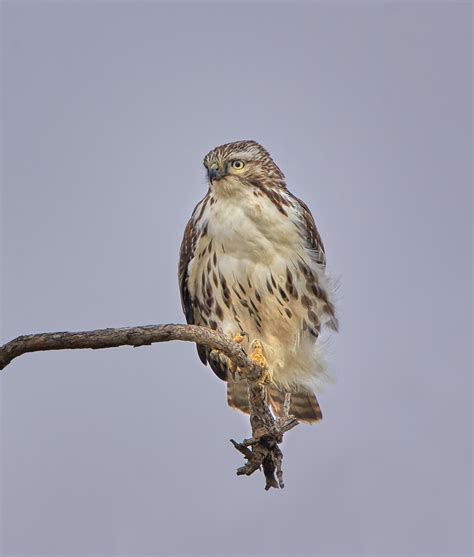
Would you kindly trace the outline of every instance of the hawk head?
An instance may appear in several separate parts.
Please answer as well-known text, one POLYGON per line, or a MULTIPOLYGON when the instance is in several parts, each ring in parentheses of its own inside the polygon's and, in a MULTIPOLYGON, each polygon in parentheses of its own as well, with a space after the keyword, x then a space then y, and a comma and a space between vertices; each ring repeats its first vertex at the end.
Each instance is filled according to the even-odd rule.
POLYGON ((253 140, 243 140, 218 146, 205 156, 203 163, 207 170, 210 189, 216 192, 223 191, 229 193, 238 189, 252 186, 264 189, 275 188, 285 188, 285 181, 283 173, 275 163, 266 149, 253 140))

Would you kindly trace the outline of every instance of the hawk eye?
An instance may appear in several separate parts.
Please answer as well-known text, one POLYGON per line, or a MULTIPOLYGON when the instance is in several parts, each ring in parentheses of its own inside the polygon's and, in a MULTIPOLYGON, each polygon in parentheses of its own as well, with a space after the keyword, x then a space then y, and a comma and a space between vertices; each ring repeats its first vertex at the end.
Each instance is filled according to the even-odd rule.
POLYGON ((243 161, 239 160, 233 160, 231 164, 233 168, 239 170, 243 169, 245 165, 243 161))

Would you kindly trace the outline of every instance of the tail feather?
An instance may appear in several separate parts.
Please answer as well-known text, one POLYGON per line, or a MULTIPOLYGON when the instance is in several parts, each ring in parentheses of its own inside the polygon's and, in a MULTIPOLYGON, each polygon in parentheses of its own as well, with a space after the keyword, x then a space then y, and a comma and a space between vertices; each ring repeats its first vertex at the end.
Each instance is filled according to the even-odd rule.
MULTIPOLYGON (((313 423, 322 420, 322 412, 315 394, 311 391, 304 390, 291 393, 289 413, 299 420, 308 423, 313 423)), ((285 396, 285 392, 280 391, 276 387, 272 386, 268 388, 269 400, 274 412, 277 416, 281 416, 283 412, 283 407, 285 396)))
POLYGON ((227 401, 229 406, 236 409, 240 410, 248 415, 250 413, 249 396, 248 389, 246 381, 237 381, 229 380, 227 384, 227 401))
MULTIPOLYGON (((299 420, 308 423, 314 423, 322 419, 322 412, 316 397, 314 393, 310 391, 300 391, 291 393, 290 406, 290 414, 299 420)), ((227 400, 230 407, 238 409, 249 415, 250 411, 247 385, 245 381, 236 381, 229 380, 227 386, 227 400)), ((281 416, 283 412, 283 407, 285 396, 285 392, 281 391, 274 386, 267 387, 268 399, 273 411, 276 416, 281 416)))

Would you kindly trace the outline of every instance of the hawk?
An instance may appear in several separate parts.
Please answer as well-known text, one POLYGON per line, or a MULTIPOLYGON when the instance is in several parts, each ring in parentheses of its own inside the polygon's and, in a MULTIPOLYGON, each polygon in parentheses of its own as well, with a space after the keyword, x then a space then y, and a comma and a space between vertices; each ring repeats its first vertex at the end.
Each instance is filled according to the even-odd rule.
MULTIPOLYGON (((327 374, 319 339, 323 325, 337 331, 338 325, 332 295, 331 283, 326 274, 324 247, 309 207, 287 189, 284 175, 265 148, 254 141, 248 140, 221 145, 208 153, 203 161, 208 177, 208 192, 195 208, 185 230, 180 251, 179 282, 183 310, 188 323, 206 326, 224 333, 242 343, 250 357, 266 369, 268 400, 276 416, 281 415, 286 393, 291 393, 290 413, 302 421, 311 423, 322 419, 322 413, 314 391, 327 374)), ((249 413, 248 384, 235 373, 231 363, 222 353, 197 345, 197 351, 202 362, 209 365, 218 377, 227 382, 227 399, 230 406, 249 413)))

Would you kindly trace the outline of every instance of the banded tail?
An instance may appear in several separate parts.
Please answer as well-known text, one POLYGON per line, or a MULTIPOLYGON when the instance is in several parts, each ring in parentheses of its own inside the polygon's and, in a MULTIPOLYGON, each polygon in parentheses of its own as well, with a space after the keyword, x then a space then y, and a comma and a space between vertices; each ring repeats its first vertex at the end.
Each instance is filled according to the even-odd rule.
MULTIPOLYGON (((300 421, 308 423, 314 423, 322 419, 322 412, 315 394, 311 391, 300 391, 291 393, 290 408, 290 414, 300 421)), ((248 391, 246 381, 236 381, 229 380, 227 384, 227 401, 229 406, 240 410, 245 413, 250 414, 248 391)), ((285 393, 279 390, 274 385, 267 388, 267 393, 272 410, 276 416, 281 416, 283 412, 283 406, 285 397, 285 393)))

